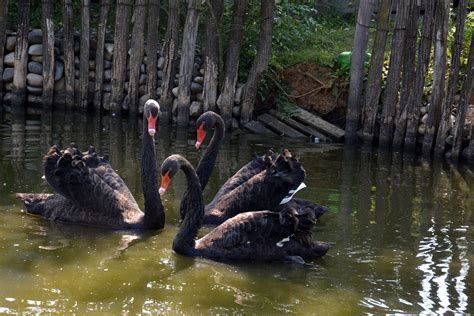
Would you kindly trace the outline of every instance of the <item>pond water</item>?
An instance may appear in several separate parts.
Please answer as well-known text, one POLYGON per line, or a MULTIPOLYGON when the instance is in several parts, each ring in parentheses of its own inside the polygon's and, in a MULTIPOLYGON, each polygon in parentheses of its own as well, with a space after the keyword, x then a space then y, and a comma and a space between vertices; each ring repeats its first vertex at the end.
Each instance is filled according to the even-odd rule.
MULTIPOLYGON (((145 234, 123 231, 114 231, 49 222, 25 213, 22 205, 14 196, 15 192, 49 192, 50 188, 42 179, 42 157, 51 143, 63 146, 74 140, 83 148, 93 143, 99 152, 109 155, 112 164, 131 189, 139 204, 143 205, 139 173, 141 121, 104 116, 100 117, 68 112, 53 115, 4 116, 0 122, 0 313, 35 312, 83 313, 87 312, 195 314, 335 314, 449 312, 474 313, 474 174, 467 168, 428 162, 382 151, 350 150, 338 146, 315 144, 283 138, 271 139, 235 132, 227 136, 205 195, 208 202, 224 181, 250 159, 253 153, 262 153, 269 147, 279 150, 287 147, 299 156, 307 172, 306 188, 297 195, 330 206, 330 211, 322 217, 314 231, 313 238, 336 243, 326 256, 303 265, 279 263, 266 264, 250 263, 229 264, 179 256, 170 249, 179 224, 179 202, 186 183, 182 174, 173 181, 165 198, 166 226, 164 230, 145 234)), ((195 133, 160 128, 157 140, 158 162, 173 153, 183 154, 195 165, 200 155, 194 148, 195 133)))

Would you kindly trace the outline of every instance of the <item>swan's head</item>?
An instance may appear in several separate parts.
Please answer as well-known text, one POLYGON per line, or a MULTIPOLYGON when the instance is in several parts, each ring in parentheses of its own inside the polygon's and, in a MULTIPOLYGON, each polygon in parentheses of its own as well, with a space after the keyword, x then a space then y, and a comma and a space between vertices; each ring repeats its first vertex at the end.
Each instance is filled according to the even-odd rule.
POLYGON ((155 136, 156 130, 156 125, 160 111, 160 107, 158 102, 152 99, 148 99, 150 100, 147 100, 144 106, 144 119, 146 119, 148 123, 148 132, 151 137, 155 136))
POLYGON ((171 155, 163 161, 161 168, 161 173, 162 177, 161 184, 159 190, 160 195, 163 195, 166 191, 169 185, 171 178, 177 173, 180 168, 180 160, 181 156, 179 155, 171 155))
POLYGON ((224 129, 224 126, 222 118, 216 113, 212 111, 207 111, 200 116, 196 122, 197 138, 195 145, 196 149, 199 149, 206 136, 208 131, 214 128, 217 124, 218 122, 222 123, 220 124, 224 129))

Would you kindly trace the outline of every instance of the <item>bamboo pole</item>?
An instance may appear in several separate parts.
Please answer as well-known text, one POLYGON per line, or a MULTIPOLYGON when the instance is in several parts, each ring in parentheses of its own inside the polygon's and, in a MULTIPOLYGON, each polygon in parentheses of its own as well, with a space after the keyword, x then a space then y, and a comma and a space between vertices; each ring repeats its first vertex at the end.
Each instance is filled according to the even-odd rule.
POLYGON ((53 8, 53 4, 52 0, 42 0, 42 38, 43 60, 43 91, 42 98, 44 110, 50 110, 53 104, 54 88, 54 65, 55 61, 54 42, 54 23, 52 19, 53 8))
POLYGON ((157 79, 157 68, 159 40, 158 34, 159 26, 160 0, 149 0, 148 8, 147 27, 147 44, 146 48, 147 62, 147 89, 146 89, 148 96, 152 99, 156 99, 157 79))
MULTIPOLYGON (((8 0, 4 0, 2 4, 1 6, 0 4, 0 72, 1 76, 0 77, 0 107, 2 107, 3 101, 3 69, 4 51, 6 40, 6 25, 8 14, 8 0)), ((0 114, 2 111, 2 109, 0 109, 0 114)))
POLYGON ((63 43, 64 41, 64 55, 63 55, 65 70, 64 68, 65 82, 65 86, 66 106, 70 108, 74 107, 74 83, 75 79, 74 54, 74 38, 73 19, 73 15, 72 0, 64 0, 63 5, 64 10, 63 14, 64 36, 63 43))
POLYGON ((370 25, 370 21, 373 8, 370 0, 361 0, 359 6, 357 22, 354 38, 354 45, 352 55, 350 75, 349 96, 348 95, 346 122, 345 129, 345 139, 346 143, 354 143, 356 140, 356 134, 359 127, 359 122, 364 74, 364 65, 368 41, 368 33, 370 25))
POLYGON ((110 0, 100 0, 100 12, 98 28, 97 33, 97 47, 95 60, 96 62, 96 74, 95 81, 94 102, 94 108, 98 111, 100 111, 102 107, 102 92, 103 88, 104 66, 104 56, 105 38, 107 22, 108 13, 110 4, 110 0))
POLYGON ((449 74, 448 86, 447 87, 446 96, 442 105, 442 114, 440 124, 436 138, 434 153, 437 156, 441 156, 444 154, 445 150, 446 139, 452 127, 451 115, 459 73, 461 60, 460 61, 462 47, 464 36, 465 21, 467 9, 467 0, 460 0, 458 4, 456 19, 456 30, 454 36, 454 40, 452 49, 451 66, 449 74))
POLYGON ((80 110, 87 110, 88 103, 89 89, 89 64, 90 42, 90 0, 81 0, 81 27, 80 50, 80 110))
POLYGON ((28 36, 30 21, 30 12, 31 0, 18 0, 18 10, 20 13, 15 51, 13 85, 12 98, 12 107, 22 107, 26 99, 26 78, 27 72, 28 50, 28 36))

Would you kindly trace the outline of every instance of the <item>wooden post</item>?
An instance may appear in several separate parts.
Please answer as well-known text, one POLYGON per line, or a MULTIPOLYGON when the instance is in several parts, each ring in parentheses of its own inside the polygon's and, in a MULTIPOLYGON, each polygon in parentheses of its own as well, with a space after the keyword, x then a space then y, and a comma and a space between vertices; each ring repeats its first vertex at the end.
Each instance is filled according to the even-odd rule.
POLYGON ((135 2, 134 11, 132 19, 133 28, 132 29, 132 35, 130 47, 131 52, 130 57, 130 74, 128 94, 124 101, 123 108, 127 110, 127 105, 125 101, 128 100, 130 113, 134 114, 138 113, 138 98, 140 70, 143 59, 144 47, 144 38, 147 4, 147 0, 136 0, 135 2))
POLYGON ((370 0, 361 0, 359 6, 357 23, 354 38, 354 46, 352 54, 350 77, 349 93, 347 105, 347 111, 345 129, 346 130, 345 139, 346 143, 354 143, 356 139, 356 134, 359 127, 360 106, 363 88, 364 70, 364 65, 368 41, 368 34, 371 16, 373 9, 372 4, 370 0))
POLYGON ((247 123, 251 118, 253 112, 258 86, 262 73, 268 69, 268 62, 271 55, 272 42, 273 20, 275 1, 273 0, 261 0, 261 15, 262 23, 261 21, 258 49, 257 54, 252 64, 247 81, 243 89, 240 122, 242 124, 247 123))
POLYGON ((412 93, 412 98, 408 104, 407 115, 407 125, 404 146, 404 152, 414 152, 416 145, 416 141, 417 137, 421 103, 424 90, 425 80, 426 74, 428 70, 430 60, 434 23, 435 1, 427 0, 424 5, 425 11, 423 19, 423 29, 418 50, 418 57, 413 94, 412 93))
POLYGON ((149 0, 148 8, 147 29, 147 44, 146 48, 147 62, 147 89, 146 89, 148 96, 152 99, 156 99, 157 79, 157 68, 158 54, 157 56, 159 39, 158 34, 159 26, 160 0, 149 0))
POLYGON ((80 52, 80 106, 81 110, 87 110, 88 102, 89 80, 89 63, 90 41, 90 0, 81 0, 81 29, 80 52))
MULTIPOLYGON (((454 129, 454 134, 452 156, 452 160, 458 160, 461 153, 464 130, 464 126, 472 90, 474 87, 474 31, 471 34, 471 39, 468 63, 465 77, 460 95, 459 106, 454 129)), ((466 150, 466 155, 469 161, 474 163, 474 125, 474 117, 472 120, 470 134, 469 133, 470 141, 468 147, 466 150)))
POLYGON ((216 111, 216 104, 219 81, 218 82, 219 74, 220 47, 221 39, 219 25, 221 24, 224 7, 224 2, 219 0, 208 0, 209 7, 208 10, 208 19, 206 25, 206 52, 204 68, 205 68, 204 74, 203 93, 203 105, 204 111, 210 110, 212 111, 216 111))
POLYGON ((113 54, 112 85, 112 89, 110 106, 110 110, 113 114, 120 115, 123 98, 124 84, 126 73, 128 46, 128 36, 130 24, 130 20, 133 4, 133 0, 117 0, 117 7, 115 25, 115 29, 113 54))
POLYGON ((403 75, 399 103, 399 107, 397 111, 393 141, 393 147, 397 148, 401 148, 403 145, 406 129, 406 123, 409 105, 407 105, 411 102, 414 86, 416 56, 418 25, 420 6, 416 4, 418 1, 414 0, 410 3, 409 14, 409 19, 407 23, 405 46, 405 50, 403 52, 403 75))
POLYGON ((65 86, 66 106, 70 108, 74 107, 74 84, 75 78, 74 55, 74 38, 73 15, 72 0, 64 0, 63 4, 64 10, 63 16, 64 34, 64 54, 63 56, 65 69, 64 70, 65 82, 65 86))
POLYGON ((394 120, 396 113, 396 106, 400 81, 402 63, 402 59, 405 42, 405 35, 406 23, 408 19, 408 9, 412 0, 406 1, 402 0, 398 0, 396 20, 393 35, 392 45, 390 57, 389 67, 383 99, 382 105, 383 104, 381 120, 381 125, 379 137, 379 145, 385 146, 389 146, 391 141, 394 127, 394 120))
POLYGON ((452 109, 460 67, 460 58, 463 41, 465 22, 467 7, 467 0, 460 0, 458 4, 456 19, 456 30, 454 36, 453 46, 451 50, 452 53, 448 84, 445 98, 442 104, 442 114, 440 124, 436 138, 434 153, 437 156, 441 156, 444 154, 446 141, 449 132, 452 127, 451 116, 452 109))
POLYGON ((373 45, 371 61, 368 76, 368 80, 365 98, 365 102, 362 120, 363 130, 363 140, 365 144, 372 144, 373 140, 376 120, 379 104, 381 89, 381 83, 384 58, 386 47, 388 28, 388 24, 391 8, 391 0, 380 0, 378 10, 377 31, 373 45))
POLYGON ((172 107, 173 97, 172 90, 174 86, 174 82, 175 78, 177 61, 177 45, 179 34, 179 7, 180 1, 169 0, 169 15, 166 34, 165 38, 164 49, 165 61, 163 70, 164 74, 161 87, 161 95, 160 99, 161 111, 162 112, 161 117, 165 120, 171 120, 172 112, 172 107))
POLYGON ((54 92, 54 65, 55 61, 54 46, 54 23, 52 19, 53 5, 52 0, 42 0, 42 37, 43 59, 43 91, 42 98, 44 110, 49 110, 52 108, 54 92))
MULTIPOLYGON (((0 107, 2 107, 3 101, 3 67, 4 53, 4 49, 6 41, 6 25, 8 14, 8 0, 4 0, 2 5, 0 5, 0 75, 1 73, 0 80, 0 107)), ((0 110, 0 114, 2 112, 1 108, 0 110)))
POLYGON ((97 47, 95 60, 96 62, 96 67, 94 99, 94 108, 98 111, 100 111, 102 107, 102 103, 104 67, 104 56, 105 38, 107 22, 108 12, 110 4, 110 0, 100 0, 100 12, 98 28, 97 33, 97 47))
POLYGON ((189 110, 191 98, 191 88, 196 42, 200 13, 198 8, 199 2, 198 0, 189 0, 188 5, 186 19, 183 34, 182 52, 181 56, 180 65, 179 83, 177 113, 177 124, 187 126, 189 119, 189 110))
POLYGON ((431 104, 429 109, 428 116, 426 123, 426 130, 424 135, 422 152, 424 156, 429 156, 433 148, 434 141, 437 131, 439 125, 441 109, 445 93, 445 83, 447 56, 447 39, 449 15, 449 0, 436 0, 435 37, 434 64, 434 69, 432 87, 431 104))
POLYGON ((230 130, 232 123, 232 110, 234 103, 234 97, 238 74, 240 52, 242 44, 242 40, 244 27, 244 21, 247 8, 248 0, 236 0, 234 3, 234 7, 233 18, 229 34, 229 39, 226 57, 224 80, 223 87, 220 96, 218 97, 217 104, 221 111, 221 115, 224 120, 226 128, 230 130))
POLYGON ((30 20, 30 10, 31 0, 19 0, 18 3, 19 18, 16 44, 15 48, 14 71, 12 98, 12 107, 22 107, 26 99, 26 78, 27 72, 28 50, 28 36, 30 20))

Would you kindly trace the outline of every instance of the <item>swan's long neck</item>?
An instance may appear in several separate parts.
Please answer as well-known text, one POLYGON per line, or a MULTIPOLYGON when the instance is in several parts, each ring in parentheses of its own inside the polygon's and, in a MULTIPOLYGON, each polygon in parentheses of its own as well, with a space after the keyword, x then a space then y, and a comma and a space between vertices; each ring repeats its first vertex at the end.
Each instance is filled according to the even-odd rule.
POLYGON ((188 254, 194 250, 195 245, 195 241, 198 231, 201 226, 204 213, 204 205, 201 188, 197 174, 191 164, 183 158, 180 162, 181 168, 185 174, 187 179, 187 189, 183 197, 180 210, 183 220, 180 226, 180 228, 173 242, 173 248, 177 253, 188 254))
POLYGON ((202 190, 204 191, 209 179, 216 161, 218 154, 220 148, 224 137, 225 131, 225 127, 224 123, 222 119, 219 115, 215 114, 214 117, 215 122, 214 133, 212 138, 207 148, 198 165, 196 172, 199 178, 202 190))
POLYGON ((141 167, 141 175, 142 185, 145 203, 145 225, 151 229, 160 229, 164 227, 165 217, 163 206, 158 192, 157 173, 154 139, 149 135, 148 130, 147 120, 144 116, 143 129, 143 147, 141 167))

